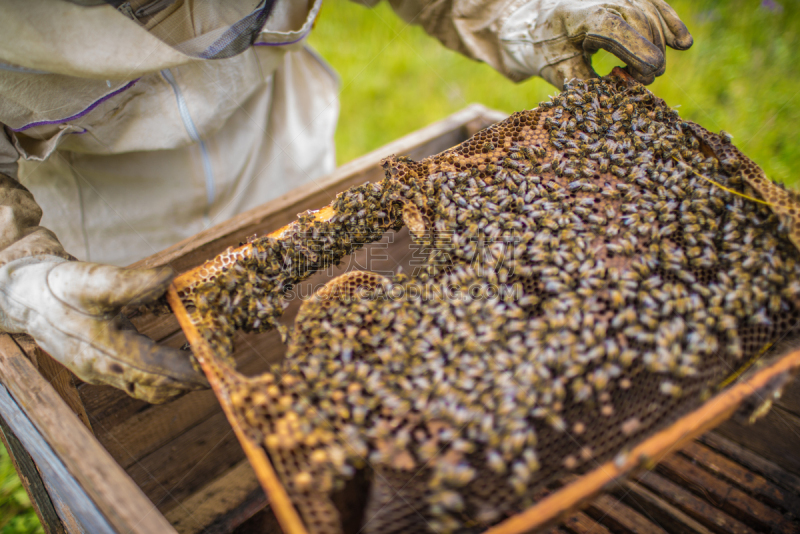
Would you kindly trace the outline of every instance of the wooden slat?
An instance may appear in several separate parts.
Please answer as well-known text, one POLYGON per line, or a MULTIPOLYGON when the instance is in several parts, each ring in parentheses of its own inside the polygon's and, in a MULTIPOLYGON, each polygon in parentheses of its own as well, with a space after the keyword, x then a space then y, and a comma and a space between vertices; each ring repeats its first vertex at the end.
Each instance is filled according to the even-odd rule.
POLYGON ((83 534, 87 530, 95 534, 113 534, 112 526, 66 468, 64 464, 55 454, 15 400, 11 396, 6 388, 0 384, 0 415, 18 438, 34 463, 55 511, 68 534, 83 534))
POLYGON ((564 521, 560 526, 571 534, 610 534, 610 531, 604 526, 582 512, 577 512, 564 521))
MULTIPOLYGON (((166 445, 187 431, 221 411, 219 403, 211 390, 203 390, 189 393, 178 399, 169 403, 160 405, 148 405, 125 420, 110 426, 108 421, 94 423, 98 439, 123 467, 127 469, 144 456, 166 445)), ((283 349, 277 332, 270 332, 260 336, 245 336, 248 342, 237 353, 237 361, 243 374, 255 374, 265 372, 270 364, 278 360, 283 354, 283 349)))
POLYGON ((188 394, 169 404, 159 405, 135 415, 123 423, 107 430, 98 426, 97 436, 99 440, 123 468, 129 468, 139 460, 207 419, 215 412, 221 412, 216 398, 211 391, 196 391, 188 394))
POLYGON ((800 478, 784 469, 779 465, 765 459, 761 456, 714 432, 710 432, 701 437, 700 441, 751 470, 763 476, 777 485, 791 492, 796 496, 800 496, 800 478))
POLYGON ((201 488, 165 515, 167 519, 180 534, 188 534, 218 532, 230 532, 266 507, 267 499, 249 463, 244 459, 228 471, 224 475, 201 488))
POLYGON ((753 451, 764 458, 779 465, 786 470, 800 477, 800 455, 796 452, 800 450, 800 418, 776 405, 768 414, 751 425, 747 421, 734 418, 725 422, 716 429, 717 433, 753 451))
POLYGON ((759 531, 767 531, 776 530, 780 532, 791 533, 799 531, 798 526, 789 521, 779 512, 762 503, 735 487, 716 478, 705 470, 683 458, 676 455, 667 458, 658 464, 657 470, 675 482, 686 485, 690 489, 703 497, 717 507, 746 524, 759 531))
POLYGON ((590 517, 607 526, 615 532, 623 532, 631 534, 654 534, 667 533, 662 528, 643 516, 607 494, 602 494, 588 505, 586 512, 590 517))
POLYGON ((677 484, 652 472, 648 472, 637 476, 636 480, 659 497, 670 503, 711 530, 720 534, 755 534, 754 530, 708 503, 677 484))
POLYGON ((633 509, 640 512, 650 518, 669 532, 690 532, 696 534, 711 534, 710 530, 677 508, 636 482, 626 480, 613 491, 614 496, 624 502, 633 509))
POLYGON ((749 494, 762 500, 772 507, 779 507, 784 511, 791 512, 795 517, 800 517, 800 498, 772 483, 763 477, 752 472, 746 468, 716 453, 710 448, 696 442, 689 444, 681 450, 681 453, 717 476, 734 483, 742 490, 749 494))
MULTIPOLYGON (((108 445, 108 439, 106 435, 114 429, 126 425, 128 421, 135 421, 151 410, 155 411, 191 408, 183 403, 174 404, 184 398, 166 404, 164 408, 131 397, 125 392, 119 389, 108 386, 93 385, 84 383, 77 388, 97 436, 104 445, 108 445)), ((185 343, 185 338, 182 333, 177 333, 164 344, 178 348, 185 343)), ((253 351, 246 347, 233 355, 246 366, 253 351)), ((119 460, 126 457, 118 454, 118 450, 109 450, 119 460)), ((265 343, 272 339, 271 334, 267 333, 265 343)), ((195 398, 196 393, 190 393, 186 396, 195 398)), ((175 417, 182 418, 179 414, 175 413, 175 417)))
POLYGON ((487 530, 484 534, 520 534, 544 525, 576 504, 597 494, 611 482, 627 475, 641 466, 642 462, 658 462, 668 453, 718 425, 732 415, 742 403, 756 392, 769 388, 777 380, 784 381, 800 368, 800 350, 786 355, 755 372, 744 381, 736 384, 714 396, 693 412, 684 416, 667 428, 651 436, 631 449, 629 453, 616 460, 608 462, 583 475, 578 482, 568 484, 554 493, 545 497, 533 506, 487 530))
POLYGON ((800 381, 796 380, 786 385, 786 386, 781 397, 776 402, 777 406, 781 407, 788 412, 800 417, 800 381))
MULTIPOLYGON (((114 387, 81 383, 77 388, 80 399, 90 421, 102 442, 101 434, 156 406, 131 397, 125 392, 114 387)), ((160 344, 174 348, 181 348, 186 342, 182 332, 178 331, 165 339, 159 340, 160 344)))
POLYGON ((131 321, 139 332, 159 342, 181 329, 173 314, 169 314, 158 316, 151 314, 137 315, 131 318, 131 321))
POLYGON ((27 335, 16 334, 11 337, 28 357, 45 380, 52 386, 65 402, 91 431, 91 426, 85 409, 81 401, 76 385, 77 379, 73 373, 59 362, 55 360, 37 345, 33 338, 27 335))
MULTIPOLYGON (((284 534, 274 513, 269 508, 257 514, 238 528, 234 530, 232 534, 284 534)), ((207 534, 222 534, 224 533, 210 532, 207 534)))
POLYGON ((0 338, 0 380, 8 389, 48 447, 67 468, 69 473, 116 530, 132 534, 165 534, 175 531, 130 478, 97 441, 53 389, 34 368, 25 355, 8 335, 2 334, 0 338))
POLYGON ((165 446, 144 457, 129 468, 128 473, 147 496, 164 512, 171 510, 200 487, 221 475, 244 458, 244 454, 224 414, 220 412, 186 432, 165 446))
POLYGON ((134 399, 121 390, 108 386, 93 385, 84 383, 78 387, 78 392, 94 431, 99 433, 105 428, 111 428, 128 420, 141 411, 147 409, 150 405, 145 401, 134 399))

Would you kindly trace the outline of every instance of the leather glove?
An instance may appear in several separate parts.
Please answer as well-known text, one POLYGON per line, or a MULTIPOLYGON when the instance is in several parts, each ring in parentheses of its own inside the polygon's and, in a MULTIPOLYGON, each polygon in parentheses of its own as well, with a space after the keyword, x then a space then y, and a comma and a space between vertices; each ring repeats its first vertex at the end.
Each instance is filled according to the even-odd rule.
POLYGON ((537 74, 558 88, 573 78, 585 79, 597 76, 591 66, 591 56, 600 49, 610 52, 626 63, 630 74, 641 83, 649 84, 666 71, 665 46, 684 51, 694 43, 688 30, 673 9, 664 0, 532 0, 508 15, 499 30, 502 58, 510 75, 519 81, 537 74))
POLYGON ((151 301, 163 294, 174 275, 172 268, 139 269, 133 270, 98 264, 70 261, 52 255, 21 258, 0 267, 0 328, 11 333, 29 333, 42 348, 86 382, 110 385, 124 390, 134 397, 153 403, 160 403, 188 390, 208 387, 205 378, 192 367, 188 353, 157 345, 149 338, 131 331, 119 330, 123 320, 119 312, 123 306, 151 301))

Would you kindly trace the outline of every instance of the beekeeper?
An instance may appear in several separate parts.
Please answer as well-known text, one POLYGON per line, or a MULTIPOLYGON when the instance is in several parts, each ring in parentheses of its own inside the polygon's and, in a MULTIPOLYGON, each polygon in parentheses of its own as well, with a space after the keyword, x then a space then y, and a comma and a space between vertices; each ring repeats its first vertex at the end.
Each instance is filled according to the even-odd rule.
MULTIPOLYGON (((214 224, 312 182, 334 169, 334 133, 338 110, 336 75, 306 43, 322 1, 108 0, 6 0, 0 10, 0 255, 0 330, 29 333, 45 350, 87 382, 112 385, 150 402, 161 402, 181 392, 203 386, 205 380, 194 371, 184 353, 156 345, 144 336, 119 329, 119 310, 123 305, 147 302, 163 294, 173 275, 171 268, 127 269, 117 267, 151 255, 214 224)), ((516 82, 538 75, 560 88, 566 79, 593 77, 590 56, 602 47, 624 61, 635 78, 647 84, 665 71, 665 46, 685 50, 693 39, 674 11, 663 0, 390 0, 402 19, 419 25, 449 48, 488 64, 516 82)), ((365 66, 375 51, 363 50, 365 66)))

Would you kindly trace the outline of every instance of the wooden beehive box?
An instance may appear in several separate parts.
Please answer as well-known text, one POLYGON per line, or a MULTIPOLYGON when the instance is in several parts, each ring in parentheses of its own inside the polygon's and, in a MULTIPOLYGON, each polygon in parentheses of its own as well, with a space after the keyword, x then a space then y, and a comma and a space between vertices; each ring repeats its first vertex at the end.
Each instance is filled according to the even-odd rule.
MULTIPOLYGON (((263 492, 212 391, 194 392, 166 405, 151 406, 112 388, 78 383, 70 373, 41 353, 29 339, 0 335, 0 429, 48 532, 190 533, 199 532, 280 532, 263 492)), ((659 530, 704 532, 796 530, 800 506, 800 388, 789 389, 770 414, 754 426, 745 428, 737 418, 661 463, 656 470, 615 486, 555 529, 560 532, 646 532, 659 530)), ((380 180, 383 174, 378 162, 389 154, 406 154, 418 159, 454 146, 504 115, 473 105, 442 121, 407 136, 345 166, 315 184, 225 222, 138 263, 137 267, 169 264, 182 273, 254 234, 265 234, 294 220, 298 212, 327 205, 339 191, 363 182, 380 180)), ((403 230, 362 251, 339 269, 319 274, 309 282, 309 287, 347 270, 365 268, 392 270, 410 260, 407 235, 403 230)), ((238 367, 248 374, 258 373, 282 356, 283 348, 275 332, 237 339, 238 367)), ((170 346, 181 347, 186 341, 174 317, 134 317, 138 330, 170 346)), ((286 322, 294 316, 290 308, 286 322)))

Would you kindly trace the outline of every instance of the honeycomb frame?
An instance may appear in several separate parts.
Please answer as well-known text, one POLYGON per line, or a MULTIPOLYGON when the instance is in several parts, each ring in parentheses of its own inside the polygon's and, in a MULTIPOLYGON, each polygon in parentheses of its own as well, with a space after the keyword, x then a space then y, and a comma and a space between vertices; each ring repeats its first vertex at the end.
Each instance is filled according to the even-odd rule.
MULTIPOLYGON (((524 532, 554 520, 589 498, 608 483, 650 462, 654 462, 673 448, 711 428, 732 414, 742 403, 756 392, 769 390, 788 373, 796 371, 800 365, 800 352, 793 352, 759 370, 750 372, 735 385, 717 394, 697 409, 644 440, 625 456, 608 462, 582 475, 574 482, 558 490, 524 511, 487 530, 491 534, 524 532)), ((253 249, 252 245, 246 244, 238 248, 228 250, 209 263, 179 277, 169 290, 168 299, 198 359, 247 453, 283 527, 288 532, 306 532, 304 525, 260 444, 247 435, 231 406, 230 392, 242 379, 224 358, 219 358, 194 325, 180 297, 198 284, 213 277, 237 259, 250 254, 253 249)), ((403 217, 412 232, 424 216, 417 211, 404 209, 403 217)), ((312 215, 320 221, 333 216, 333 207, 327 206, 312 215)), ((269 235, 279 240, 292 229, 290 225, 269 235)), ((747 180, 764 198, 771 198, 760 189, 760 182, 747 180)), ((796 245, 796 231, 790 236, 796 245)), ((771 197, 780 202, 780 195, 771 197)), ((788 196, 789 192, 774 194, 788 196)), ((753 176, 760 177, 754 170, 753 176)))

